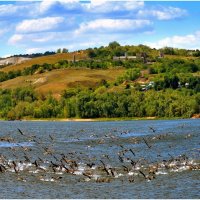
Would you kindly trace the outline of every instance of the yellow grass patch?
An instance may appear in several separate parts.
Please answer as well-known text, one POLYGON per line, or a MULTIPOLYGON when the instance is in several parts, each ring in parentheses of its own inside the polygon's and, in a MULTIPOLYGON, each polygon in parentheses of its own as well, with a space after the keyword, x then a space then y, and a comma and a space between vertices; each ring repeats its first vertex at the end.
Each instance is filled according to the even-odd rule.
POLYGON ((7 72, 12 71, 21 70, 27 67, 30 67, 35 64, 42 64, 46 63, 50 64, 54 64, 61 60, 65 60, 72 61, 75 55, 76 60, 82 59, 86 59, 87 58, 87 54, 85 53, 80 53, 76 52, 78 53, 63 53, 52 55, 39 57, 28 60, 23 62, 24 63, 9 66, 1 69, 0 70, 1 71, 7 72))
POLYGON ((194 60, 198 58, 198 57, 191 56, 187 56, 175 55, 164 55, 165 58, 174 59, 179 59, 190 60, 194 60))
POLYGON ((63 90, 74 87, 93 87, 97 85, 102 79, 104 79, 109 82, 109 81, 113 81, 125 71, 126 70, 121 68, 117 69, 98 70, 86 69, 75 69, 71 68, 73 69, 63 69, 55 70, 41 74, 30 75, 28 76, 23 76, 0 83, 0 88, 4 89, 11 88, 30 86, 34 87, 36 91, 37 91, 42 94, 48 94, 50 91, 55 97, 59 97, 63 90))

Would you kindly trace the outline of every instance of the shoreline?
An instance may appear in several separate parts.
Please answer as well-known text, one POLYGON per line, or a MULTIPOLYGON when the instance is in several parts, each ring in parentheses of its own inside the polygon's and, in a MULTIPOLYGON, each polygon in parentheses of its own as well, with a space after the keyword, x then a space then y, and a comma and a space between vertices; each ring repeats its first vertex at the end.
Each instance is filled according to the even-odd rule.
POLYGON ((194 116, 190 118, 184 118, 178 117, 172 118, 168 118, 150 117, 140 117, 142 118, 137 117, 133 118, 135 117, 129 118, 130 117, 116 118, 82 118, 84 119, 78 118, 45 118, 41 119, 31 118, 27 118, 16 120, 0 119, 0 121, 24 121, 47 122, 55 121, 62 122, 98 122, 115 121, 129 121, 152 120, 170 120, 187 119, 200 119, 199 114, 198 116, 194 116))

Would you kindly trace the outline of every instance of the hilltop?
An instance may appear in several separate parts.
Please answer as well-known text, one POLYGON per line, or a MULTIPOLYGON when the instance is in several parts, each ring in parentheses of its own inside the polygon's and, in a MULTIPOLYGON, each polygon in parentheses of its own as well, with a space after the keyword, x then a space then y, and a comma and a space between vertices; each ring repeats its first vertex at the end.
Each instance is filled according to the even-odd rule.
POLYGON ((31 59, 32 58, 18 57, 12 57, 8 58, 5 58, 0 60, 0 67, 8 66, 11 65, 15 65, 20 64, 26 61, 31 59))
POLYGON ((13 71, 22 70, 25 68, 30 67, 35 64, 42 64, 46 63, 50 64, 54 64, 60 61, 61 60, 66 60, 71 61, 74 59, 74 55, 77 60, 83 59, 87 59, 87 52, 75 52, 71 53, 61 53, 52 55, 42 56, 34 58, 20 57, 13 57, 0 60, 0 62, 7 64, 5 63, 7 62, 11 65, 0 68, 0 71, 5 72, 13 71), (23 62, 18 62, 15 60, 23 60, 23 62), (9 62, 10 61, 11 61, 14 60, 13 62, 9 62))

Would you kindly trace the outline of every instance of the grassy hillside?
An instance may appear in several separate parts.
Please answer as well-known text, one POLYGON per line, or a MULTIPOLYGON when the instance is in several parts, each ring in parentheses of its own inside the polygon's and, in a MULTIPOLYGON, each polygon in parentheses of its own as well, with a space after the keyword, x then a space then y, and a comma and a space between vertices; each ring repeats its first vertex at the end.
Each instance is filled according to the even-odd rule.
POLYGON ((97 70, 85 69, 63 69, 55 70, 41 74, 38 74, 26 76, 22 76, 0 83, 0 88, 5 89, 12 89, 16 88, 20 86, 33 86, 38 93, 46 94, 50 92, 52 92, 55 97, 58 97, 63 90, 68 88, 80 86, 87 87, 93 87, 97 85, 103 79, 107 81, 113 81, 120 75, 125 71, 122 67, 118 69, 97 70))
POLYGON ((21 70, 27 67, 30 67, 35 64, 42 64, 46 63, 50 64, 54 64, 61 60, 67 60, 72 61, 73 59, 74 54, 76 56, 74 57, 78 60, 82 59, 86 59, 87 57, 87 55, 86 50, 85 52, 77 53, 79 52, 73 53, 61 53, 53 55, 39 57, 31 59, 32 60, 24 61, 23 63, 15 65, 11 65, 0 69, 0 71, 7 72, 12 71, 21 70))

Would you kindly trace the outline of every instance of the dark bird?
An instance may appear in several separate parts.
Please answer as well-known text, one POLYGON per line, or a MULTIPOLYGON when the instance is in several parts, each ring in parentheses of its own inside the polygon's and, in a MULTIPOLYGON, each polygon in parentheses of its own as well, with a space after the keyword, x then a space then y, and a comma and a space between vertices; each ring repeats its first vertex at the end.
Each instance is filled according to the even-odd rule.
POLYGON ((61 161, 61 167, 63 167, 66 171, 68 174, 70 171, 64 164, 62 160, 61 161))
POLYGON ((150 147, 151 149, 151 144, 150 146, 144 138, 142 138, 145 143, 149 149, 150 147))
POLYGON ((20 171, 14 166, 15 173, 18 173, 20 171))
POLYGON ((155 134, 156 130, 152 127, 149 127, 149 129, 151 129, 155 134))
POLYGON ((103 170, 105 171, 107 175, 111 175, 110 174, 107 168, 105 166, 103 170))
POLYGON ((3 173, 6 171, 5 165, 4 167, 1 163, 0 165, 0 172, 3 173))
POLYGON ((17 128, 20 134, 24 136, 24 133, 18 128, 17 128))
POLYGON ((39 156, 38 159, 42 162, 44 162, 39 156))
POLYGON ((40 144, 40 142, 35 139, 32 139, 32 141, 38 144, 40 144))
POLYGON ((138 163, 136 162, 131 159, 131 164, 135 169, 136 164, 138 163))
POLYGON ((100 161, 103 165, 105 168, 105 163, 101 160, 100 161))
POLYGON ((34 164, 36 167, 37 169, 39 166, 36 159, 32 164, 34 164))
POLYGON ((12 161, 12 162, 14 166, 15 173, 18 173, 19 171, 17 168, 17 163, 16 165, 15 161, 12 161))
POLYGON ((59 168, 59 165, 55 163, 54 163, 51 161, 52 166, 57 168, 58 166, 59 168))
POLYGON ((87 163, 86 165, 91 168, 96 165, 94 164, 96 163, 87 163))
POLYGON ((129 132, 129 130, 124 130, 126 131, 122 131, 121 134, 121 135, 124 134, 128 134, 129 132))
POLYGON ((18 159, 18 156, 13 153, 13 156, 18 159))
POLYGON ((52 177, 52 179, 57 180, 59 180, 63 178, 64 177, 58 176, 60 177, 52 177))
POLYGON ((129 150, 135 157, 135 154, 132 149, 129 149, 129 150))
POLYGON ((76 161, 74 160, 72 160, 70 164, 70 167, 73 169, 78 167, 78 165, 76 161))
POLYGON ((55 156, 54 155, 52 156, 56 159, 55 160, 59 162, 59 159, 55 156))
POLYGON ((115 177, 115 172, 114 174, 113 168, 109 168, 112 176, 115 177))
POLYGON ((25 161, 30 162, 31 162, 27 155, 24 155, 25 161))
POLYGON ((130 172, 129 168, 124 165, 121 166, 124 168, 124 172, 125 170, 128 174, 129 170, 130 172))
POLYGON ((43 153, 46 154, 53 155, 53 149, 51 149, 48 147, 41 147, 43 148, 45 152, 43 153))
POLYGON ((54 138, 49 134, 50 139, 53 141, 54 141, 54 138))
POLYGON ((129 180, 130 183, 134 182, 134 180, 133 176, 131 176, 130 175, 129 180))
POLYGON ((146 180, 146 178, 147 178, 145 174, 140 170, 139 169, 140 174, 142 174, 146 180))
POLYGON ((139 172, 143 175, 145 179, 150 180, 155 179, 155 176, 153 175, 149 176, 151 175, 145 175, 140 169, 139 172))
POLYGON ((12 161, 12 162, 15 168, 17 166, 15 162, 16 161, 12 161))
POLYGON ((123 163, 124 161, 122 157, 120 156, 118 156, 119 161, 123 163))
POLYGON ((83 172, 82 174, 90 179, 92 178, 92 176, 83 172))
POLYGON ((101 160, 100 161, 103 165, 103 170, 108 174, 106 175, 110 175, 110 174, 107 168, 106 167, 105 163, 101 160))

